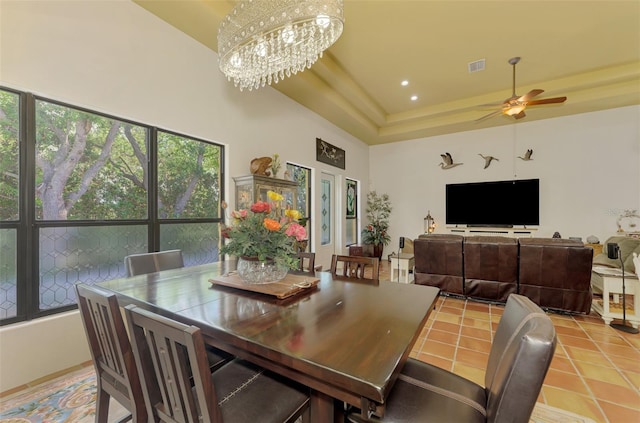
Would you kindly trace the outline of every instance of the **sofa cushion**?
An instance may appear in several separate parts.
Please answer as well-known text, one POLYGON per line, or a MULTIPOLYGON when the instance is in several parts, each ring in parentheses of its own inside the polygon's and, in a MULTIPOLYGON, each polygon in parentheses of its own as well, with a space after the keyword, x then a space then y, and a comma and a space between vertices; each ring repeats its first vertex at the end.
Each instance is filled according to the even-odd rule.
POLYGON ((427 236, 421 236, 414 241, 414 250, 415 262, 414 275, 416 284, 435 286, 441 289, 444 293, 463 294, 463 237, 459 235, 437 234, 431 234, 427 236))
POLYGON ((556 239, 520 239, 519 282, 519 293, 528 297, 541 307, 583 313, 589 313, 591 305, 592 296, 590 283, 593 249, 585 246, 579 241, 556 239))
POLYGON ((464 239, 464 260, 465 294, 471 297, 501 302, 505 302, 511 293, 516 293, 518 277, 518 244, 517 239, 499 236, 469 236, 464 239))

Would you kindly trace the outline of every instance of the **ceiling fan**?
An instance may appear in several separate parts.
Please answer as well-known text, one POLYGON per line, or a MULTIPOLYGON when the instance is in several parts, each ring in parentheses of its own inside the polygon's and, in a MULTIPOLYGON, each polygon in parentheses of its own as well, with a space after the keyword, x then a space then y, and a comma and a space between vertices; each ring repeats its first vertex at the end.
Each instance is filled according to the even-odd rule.
POLYGON ((475 122, 479 122, 499 114, 501 113, 506 116, 516 119, 520 119, 526 116, 524 111, 526 107, 545 104, 562 103, 566 101, 567 97, 557 97, 545 99, 531 100, 533 98, 544 92, 544 90, 539 89, 535 89, 522 96, 518 96, 515 92, 516 70, 516 64, 520 61, 521 57, 513 57, 507 62, 513 66, 513 87, 512 96, 501 103, 493 104, 490 106, 500 106, 501 108, 475 120, 475 122))

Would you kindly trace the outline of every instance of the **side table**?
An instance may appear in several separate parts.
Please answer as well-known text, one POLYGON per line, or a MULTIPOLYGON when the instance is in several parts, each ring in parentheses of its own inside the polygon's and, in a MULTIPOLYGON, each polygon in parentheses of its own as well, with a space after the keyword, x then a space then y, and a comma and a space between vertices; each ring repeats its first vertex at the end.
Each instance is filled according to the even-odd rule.
MULTIPOLYGON (((601 315, 605 324, 610 324, 613 319, 623 319, 621 293, 622 295, 622 273, 621 269, 595 266, 592 271, 601 276, 601 281, 592 281, 592 288, 594 292, 602 294, 602 304, 597 300, 593 302, 592 307, 597 313, 601 315)), ((632 327, 638 328, 640 321, 640 282, 635 274, 628 272, 624 272, 625 290, 627 297, 626 320, 629 321, 632 327), (629 296, 633 297, 629 302, 629 296)))
POLYGON ((413 254, 406 253, 402 253, 398 255, 394 255, 390 256, 391 264, 390 263, 391 277, 391 281, 397 282, 408 283, 412 282, 409 277, 410 270, 412 272, 415 265, 415 259, 413 254))

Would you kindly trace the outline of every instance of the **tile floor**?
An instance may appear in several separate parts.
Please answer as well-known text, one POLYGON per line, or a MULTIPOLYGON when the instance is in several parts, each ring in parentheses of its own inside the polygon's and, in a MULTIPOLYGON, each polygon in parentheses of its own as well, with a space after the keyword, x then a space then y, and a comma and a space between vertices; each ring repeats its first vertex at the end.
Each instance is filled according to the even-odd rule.
MULTIPOLYGON (((549 314, 556 328, 558 342, 554 358, 542 389, 539 401, 592 419, 597 422, 621 423, 640 422, 640 336, 617 331, 604 323, 596 313, 589 316, 549 314)), ((483 385, 484 372, 493 336, 504 307, 448 297, 440 297, 412 352, 412 356, 456 373, 483 385)), ((388 280, 388 263, 383 259, 380 280, 388 280)))

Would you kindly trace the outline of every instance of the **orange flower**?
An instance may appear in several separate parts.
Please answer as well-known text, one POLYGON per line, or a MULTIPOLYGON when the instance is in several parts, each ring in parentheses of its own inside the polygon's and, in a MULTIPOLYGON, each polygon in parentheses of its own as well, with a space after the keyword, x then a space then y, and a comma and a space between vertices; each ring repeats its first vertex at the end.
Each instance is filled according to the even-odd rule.
POLYGON ((269 230, 272 231, 279 231, 281 228, 281 224, 277 221, 273 219, 267 218, 265 218, 263 222, 264 227, 269 230))

